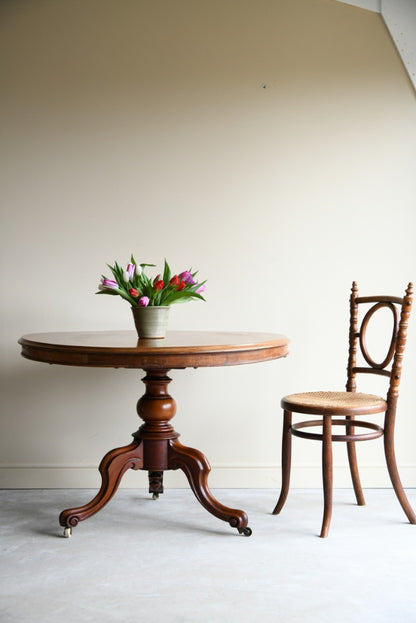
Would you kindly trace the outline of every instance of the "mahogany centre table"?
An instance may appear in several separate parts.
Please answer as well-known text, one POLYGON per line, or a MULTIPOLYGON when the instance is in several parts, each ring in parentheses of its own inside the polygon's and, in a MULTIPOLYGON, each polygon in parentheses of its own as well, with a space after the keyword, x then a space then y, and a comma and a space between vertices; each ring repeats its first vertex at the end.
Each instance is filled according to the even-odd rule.
POLYGON ((288 340, 285 336, 267 333, 171 331, 164 339, 138 339, 134 331, 105 331, 101 332, 80 332, 44 333, 25 335, 19 341, 22 347, 22 354, 26 359, 53 364, 94 367, 135 368, 145 370, 145 392, 137 404, 137 413, 144 422, 133 436, 133 442, 125 446, 111 450, 103 458, 99 467, 102 480, 101 487, 96 496, 84 506, 64 510, 60 515, 59 522, 64 528, 64 536, 68 537, 76 525, 99 511, 113 496, 117 490, 123 475, 128 469, 149 471, 149 491, 155 499, 163 491, 163 471, 179 469, 183 470, 196 497, 205 509, 220 519, 226 521, 241 534, 250 536, 246 511, 228 508, 216 500, 209 488, 207 482, 211 467, 203 453, 196 449, 184 446, 178 440, 179 435, 170 423, 176 412, 176 402, 168 393, 169 376, 168 372, 172 369, 224 366, 262 362, 286 356, 288 352, 288 340))

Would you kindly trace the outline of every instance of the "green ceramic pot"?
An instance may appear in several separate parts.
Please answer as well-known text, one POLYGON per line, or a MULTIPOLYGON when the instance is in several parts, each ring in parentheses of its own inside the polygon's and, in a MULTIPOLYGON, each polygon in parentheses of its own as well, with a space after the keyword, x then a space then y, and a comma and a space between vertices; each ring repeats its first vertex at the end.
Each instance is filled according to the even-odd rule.
POLYGON ((131 307, 136 328, 139 338, 146 338, 150 339, 161 338, 165 338, 168 324, 170 306, 150 306, 148 307, 131 307))

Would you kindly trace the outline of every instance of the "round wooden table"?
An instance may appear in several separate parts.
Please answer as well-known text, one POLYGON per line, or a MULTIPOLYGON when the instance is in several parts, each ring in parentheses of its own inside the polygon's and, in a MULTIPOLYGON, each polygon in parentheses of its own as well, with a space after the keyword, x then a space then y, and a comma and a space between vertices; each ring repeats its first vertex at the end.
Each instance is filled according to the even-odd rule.
POLYGON ((146 388, 144 394, 137 403, 137 413, 144 422, 133 435, 134 441, 128 445, 112 450, 105 455, 99 467, 102 479, 101 488, 95 497, 86 505, 65 510, 60 514, 59 522, 64 528, 64 536, 70 536, 74 526, 96 513, 110 500, 117 490, 123 475, 128 469, 149 471, 149 491, 155 499, 163 491, 163 471, 182 468, 197 499, 210 513, 238 529, 239 533, 249 537, 251 533, 246 512, 229 508, 216 501, 206 482, 211 468, 206 457, 199 450, 183 446, 178 440, 179 435, 173 428, 170 422, 176 412, 176 403, 168 392, 169 377, 168 372, 172 369, 224 366, 262 362, 286 356, 288 352, 288 340, 285 336, 267 333, 172 331, 163 339, 138 339, 134 331, 93 332, 44 333, 25 335, 19 340, 24 358, 45 363, 93 367, 136 368, 145 370, 146 375, 143 379, 146 388))

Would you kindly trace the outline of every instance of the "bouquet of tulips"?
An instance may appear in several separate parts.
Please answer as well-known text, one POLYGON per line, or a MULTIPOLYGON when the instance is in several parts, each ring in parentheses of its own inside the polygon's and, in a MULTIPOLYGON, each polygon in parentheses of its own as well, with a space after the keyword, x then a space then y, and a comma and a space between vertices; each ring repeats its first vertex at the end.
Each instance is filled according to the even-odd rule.
POLYGON ((155 264, 137 263, 132 254, 130 262, 124 270, 116 261, 114 266, 107 264, 113 275, 114 279, 109 279, 103 275, 99 285, 97 294, 119 295, 134 307, 161 306, 169 306, 174 303, 185 302, 194 299, 206 300, 201 294, 205 289, 205 281, 198 283, 195 278, 198 271, 186 270, 172 276, 169 266, 165 258, 163 274, 158 274, 152 279, 145 274, 146 267, 153 267, 155 264))

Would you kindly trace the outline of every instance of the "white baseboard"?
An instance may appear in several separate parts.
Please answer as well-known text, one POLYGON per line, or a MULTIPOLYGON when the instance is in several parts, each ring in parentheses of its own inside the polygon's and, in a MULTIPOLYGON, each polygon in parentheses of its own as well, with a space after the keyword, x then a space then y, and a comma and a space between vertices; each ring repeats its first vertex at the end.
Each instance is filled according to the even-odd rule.
MULTIPOLYGON (((0 489, 41 488, 98 488, 102 482, 97 467, 92 465, 58 464, 9 464, 0 466, 0 489)), ((215 464, 212 468, 208 481, 211 488, 278 488, 280 484, 280 467, 275 464, 268 465, 238 464, 215 464)), ((291 486, 295 488, 314 488, 321 487, 321 467, 317 465, 292 466, 291 486)), ((382 488, 391 486, 385 464, 360 467, 362 486, 369 488, 382 488)), ((148 486, 146 472, 129 470, 123 477, 120 488, 144 488, 148 486)), ((186 477, 180 470, 165 472, 164 480, 166 485, 172 488, 188 488, 186 477)), ((344 488, 352 485, 347 465, 334 466, 334 487, 344 488)), ((403 486, 409 488, 416 488, 416 464, 399 467, 403 486)))

